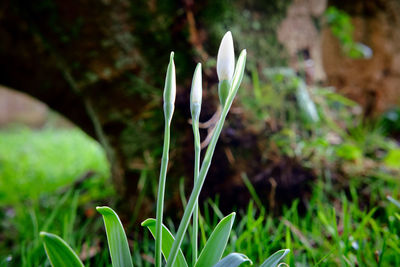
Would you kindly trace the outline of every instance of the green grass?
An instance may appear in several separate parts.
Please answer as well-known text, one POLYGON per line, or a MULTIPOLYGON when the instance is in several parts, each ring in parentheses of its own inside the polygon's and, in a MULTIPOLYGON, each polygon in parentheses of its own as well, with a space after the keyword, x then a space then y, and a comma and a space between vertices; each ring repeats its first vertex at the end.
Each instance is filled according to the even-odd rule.
MULTIPOLYGON (((81 255, 89 247, 96 251, 94 256, 84 261, 87 266, 110 266, 105 233, 100 215, 96 213, 90 216, 106 188, 111 186, 104 179, 96 178, 83 185, 82 191, 61 193, 51 193, 60 186, 67 185, 83 172, 89 169, 94 170, 105 177, 109 169, 100 163, 104 158, 100 146, 75 129, 63 130, 47 129, 37 132, 24 129, 18 133, 11 131, 2 132, 1 151, 11 151, 9 158, 2 157, 2 161, 10 165, 2 165, 1 174, 5 174, 8 167, 8 181, 14 185, 20 184, 28 191, 23 193, 3 182, 1 189, 10 198, 2 203, 14 203, 0 211, 0 266, 46 266, 47 262, 42 245, 38 235, 41 230, 52 232, 61 236, 81 255), (36 159, 37 165, 30 164, 36 161, 28 156, 35 156, 41 151, 41 161, 36 159), (19 164, 17 155, 23 155, 25 150, 25 159, 19 164), (65 157, 61 157, 56 148, 63 149, 65 157), (20 168, 12 175, 11 165, 20 168), (17 177, 22 181, 12 181, 11 176, 17 177), (74 164, 81 155, 83 160, 74 164), (37 200, 25 201, 30 197, 37 200), (7 256, 11 261, 6 263, 7 256)), ((292 249, 285 262, 292 266, 375 266, 400 266, 400 209, 385 198, 387 194, 397 198, 400 191, 400 186, 396 179, 384 180, 372 177, 354 177, 349 180, 348 188, 337 189, 329 179, 321 177, 315 183, 304 214, 298 213, 298 201, 294 201, 291 207, 285 208, 279 216, 269 214, 251 185, 247 183, 253 199, 245 211, 240 211, 227 247, 226 254, 234 251, 246 254, 256 265, 277 249, 286 248, 292 249)), ((126 232, 133 245, 131 249, 135 266, 152 266, 154 251, 154 241, 146 229, 139 228, 126 232)), ((210 202, 205 205, 200 222, 200 248, 203 247, 212 230, 223 215, 218 208, 218 202, 210 202)), ((190 241, 186 236, 183 246, 190 256, 190 241)), ((174 232, 174 223, 166 217, 166 224, 174 232)))
MULTIPOLYGON (((357 194, 357 188, 350 184, 351 193, 343 191, 335 191, 328 187, 321 181, 316 183, 305 214, 299 214, 298 207, 298 201, 294 201, 291 207, 285 208, 282 214, 277 216, 268 213, 263 206, 259 206, 254 203, 260 203, 257 196, 250 203, 246 211, 242 211, 242 216, 235 225, 225 254, 235 251, 246 254, 256 265, 273 252, 282 248, 290 248, 291 252, 285 262, 291 266, 400 266, 400 210, 397 206, 386 199, 385 192, 390 188, 393 193, 399 191, 399 184, 381 184, 379 180, 370 179, 369 183, 376 184, 370 194, 375 195, 368 204, 357 194)), ((212 215, 205 215, 201 224, 206 236, 217 220, 222 217, 217 204, 211 202, 212 215)))
MULTIPOLYGON (((283 130, 266 137, 265 148, 268 153, 269 141, 278 145, 281 154, 298 158, 303 165, 313 169, 318 177, 311 186, 313 191, 306 201, 306 210, 300 214, 298 199, 289 207, 284 207, 279 215, 270 214, 260 201, 267 196, 258 196, 249 182, 245 183, 253 198, 246 210, 239 212, 225 253, 236 252, 246 254, 257 265, 275 251, 284 248, 292 249, 285 262, 291 266, 400 266, 400 208, 387 199, 388 194, 398 201, 400 194, 398 153, 399 148, 396 142, 383 134, 379 124, 361 123, 361 117, 351 113, 352 103, 347 103, 345 99, 329 91, 320 89, 315 95, 317 108, 322 122, 318 130, 310 134, 297 117, 282 118, 283 130), (339 144, 330 144, 327 140, 328 133, 341 137, 339 144)), ((108 179, 109 169, 103 151, 99 145, 77 129, 58 129, 46 128, 40 131, 19 128, 0 131, 0 208, 0 266, 49 266, 38 234, 41 230, 61 235, 81 256, 88 246, 96 252, 92 257, 83 261, 88 266, 111 266, 101 216, 93 210, 104 198, 113 194, 108 179), (88 170, 96 171, 97 175, 83 184, 77 192, 60 193, 60 188, 69 185, 88 170), (12 260, 6 263, 8 256, 12 260)), ((154 242, 147 229, 139 228, 127 230, 135 266, 153 266, 154 242)), ((223 215, 218 208, 218 201, 211 201, 204 205, 200 225, 200 250, 213 229, 223 215)), ((285 104, 283 98, 277 108, 269 110, 264 109, 268 103, 258 103, 260 117, 278 118, 288 113, 284 109, 293 112, 297 110, 295 103, 285 104)), ((191 244, 186 236, 182 245, 185 254, 190 255, 191 244)), ((168 216, 164 221, 172 232, 176 232, 176 225, 168 216)), ((186 190, 181 184, 181 195, 186 190)), ((145 173, 142 181, 147 181, 145 173)), ((133 213, 132 221, 137 217, 133 213)))
MULTIPOLYGON (((338 191, 334 193, 322 181, 317 182, 305 213, 299 214, 297 200, 279 216, 270 215, 263 206, 258 206, 259 201, 256 196, 246 210, 242 211, 235 224, 225 254, 235 251, 246 254, 257 265, 271 253, 281 248, 290 248, 291 252, 285 261, 292 266, 357 266, 400 266, 400 209, 385 198, 385 191, 378 180, 370 180, 373 185, 371 193, 376 195, 371 204, 365 205, 357 193, 357 189, 351 186, 350 192, 338 191)), ((105 233, 100 215, 89 218, 83 218, 78 199, 79 194, 70 192, 49 204, 48 208, 33 217, 31 212, 27 213, 25 219, 21 218, 19 229, 26 229, 21 236, 18 254, 22 255, 22 266, 41 266, 46 261, 41 242, 36 236, 39 230, 46 229, 60 235, 79 253, 88 245, 100 250, 90 261, 84 261, 89 266, 110 266, 110 261, 106 246, 105 233)), ((135 266, 152 266, 154 251, 154 240, 143 227, 127 233, 133 245, 131 249, 135 266)), ((206 240, 222 215, 218 208, 218 203, 208 202, 200 222, 200 248, 204 246, 206 240)), ((190 253, 190 241, 188 237, 184 241, 184 250, 190 253)), ((394 192, 398 192, 400 187, 393 184, 385 184, 386 188, 391 185, 394 192)), ((173 223, 167 217, 166 221, 170 229, 174 231, 173 223)))
MULTIPOLYGON (((353 178, 348 189, 338 189, 331 186, 330 182, 321 178, 313 185, 313 191, 307 203, 307 210, 302 213, 299 212, 299 201, 295 200, 290 207, 284 207, 281 214, 277 215, 269 213, 251 187, 249 188, 253 193, 253 197, 247 209, 240 212, 232 231, 225 255, 235 251, 247 255, 257 267, 266 258, 274 252, 283 248, 288 248, 292 250, 284 261, 291 266, 400 266, 400 208, 385 198, 388 193, 396 197, 400 189, 400 183, 393 181, 384 181, 374 178, 363 178, 363 185, 359 182, 357 178, 353 178)), ((203 205, 200 223, 200 249, 204 246, 207 239, 218 222, 224 216, 218 207, 218 198, 214 201, 209 201, 203 205)), ((154 251, 154 245, 148 235, 135 240, 149 245, 133 247, 136 265, 143 266, 153 266, 145 259, 151 259, 154 251)), ((187 236, 183 244, 184 255, 191 255, 189 238, 187 236)), ((167 226, 174 232, 174 223, 167 218, 167 226)))
MULTIPOLYGON (((109 180, 109 166, 104 153, 100 145, 77 128, 45 128, 41 130, 33 130, 19 126, 0 131, 0 266, 45 266, 46 256, 39 235, 39 231, 50 231, 60 235, 80 251, 85 247, 97 247, 98 243, 103 241, 103 226, 100 217, 96 217, 95 207, 99 202, 113 194, 113 188, 109 180), (94 175, 85 181, 75 191, 70 188, 71 184, 90 170, 94 175), (98 238, 96 232, 101 232, 98 238)), ((99 266, 104 266, 108 259, 107 253, 99 252, 92 263, 99 266)))
POLYGON ((255 128, 265 132, 265 158, 270 158, 268 151, 272 148, 278 146, 277 153, 294 158, 304 166, 312 169, 319 178, 311 186, 314 190, 307 203, 307 209, 303 214, 299 214, 297 201, 277 218, 268 214, 250 186, 255 205, 251 204, 236 228, 236 234, 231 242, 232 251, 244 253, 256 262, 260 260, 262 256, 280 248, 288 248, 292 251, 287 262, 292 266, 400 266, 400 235, 399 218, 400 209, 386 199, 387 194, 398 200, 400 186, 399 179, 398 142, 388 137, 381 120, 367 120, 357 110, 357 104, 337 94, 329 88, 309 88, 310 98, 315 104, 320 120, 310 129, 299 114, 301 100, 296 97, 290 84, 291 76, 281 71, 268 73, 274 74, 268 83, 262 83, 258 78, 257 73, 253 73, 254 90, 249 97, 244 91, 242 100, 250 115, 255 128), (261 119, 271 118, 279 126, 274 129, 266 127, 261 119))
POLYGON ((0 205, 17 203, 17 202, 28 199, 30 200, 38 198, 40 194, 53 191, 74 181, 88 171, 94 171, 96 176, 104 179, 109 177, 109 167, 104 153, 100 145, 81 131, 75 128, 61 129, 46 128, 42 130, 38 131, 31 130, 27 128, 18 127, 11 129, 0 131, 0 205))

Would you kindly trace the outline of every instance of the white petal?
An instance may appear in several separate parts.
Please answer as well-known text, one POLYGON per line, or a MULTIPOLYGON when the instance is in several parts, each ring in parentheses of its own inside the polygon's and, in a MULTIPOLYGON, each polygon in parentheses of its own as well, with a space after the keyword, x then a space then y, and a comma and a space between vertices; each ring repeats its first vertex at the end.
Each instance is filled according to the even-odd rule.
POLYGON ((218 52, 217 61, 217 72, 219 80, 219 81, 226 80, 231 80, 234 74, 235 62, 234 47, 233 42, 232 35, 230 31, 228 31, 224 36, 222 39, 218 52))

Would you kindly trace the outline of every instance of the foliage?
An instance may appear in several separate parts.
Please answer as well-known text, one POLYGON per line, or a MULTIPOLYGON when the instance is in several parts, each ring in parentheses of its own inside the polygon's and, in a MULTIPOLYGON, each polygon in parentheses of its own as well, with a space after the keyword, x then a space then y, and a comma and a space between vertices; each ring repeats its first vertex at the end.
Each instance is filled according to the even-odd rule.
MULTIPOLYGON (((288 56, 282 44, 278 41, 277 34, 277 30, 285 17, 288 8, 292 1, 288 0, 282 0, 280 1, 238 1, 233 4, 234 8, 231 12, 227 12, 227 17, 224 23, 228 22, 235 36, 241 36, 240 44, 247 48, 252 53, 249 53, 249 69, 253 69, 257 66, 283 66, 287 65, 288 56)), ((214 29, 219 27, 219 33, 227 26, 221 23, 214 25, 214 29)))
MULTIPOLYGON (((336 190, 330 182, 323 180, 316 182, 306 212, 302 214, 298 213, 299 202, 295 201, 292 206, 285 208, 280 217, 268 214, 264 206, 257 206, 257 195, 250 203, 246 211, 241 212, 237 222, 233 226, 230 240, 227 245, 224 257, 235 251, 245 254, 251 259, 256 260, 255 264, 262 264, 257 259, 265 258, 280 247, 287 246, 293 253, 288 254, 290 266, 297 266, 303 264, 313 266, 329 266, 362 264, 366 266, 377 266, 380 258, 380 266, 397 266, 400 262, 399 238, 400 234, 399 221, 399 209, 396 205, 384 200, 386 195, 393 190, 393 196, 398 196, 400 188, 398 183, 391 181, 383 182, 379 179, 369 178, 366 182, 369 186, 365 192, 358 191, 359 183, 354 178, 348 188, 350 193, 343 190, 336 190), (365 197, 370 198, 367 203, 365 197)), ((154 250, 154 244, 150 236, 146 235, 136 239, 133 245, 133 259, 136 266, 152 266, 151 257, 154 250)), ((217 223, 223 217, 218 208, 217 201, 204 204, 208 212, 203 213, 199 224, 205 236, 209 236, 217 223)), ((109 255, 99 251, 92 259, 92 263, 97 262, 96 266, 107 266, 109 255)), ((96 236, 90 236, 92 227, 76 228, 86 241, 93 242, 96 236)), ((74 241, 72 247, 78 252, 82 251, 81 241, 74 241)), ((184 243, 185 253, 190 251, 190 242, 188 238, 184 243)), ((52 226, 53 232, 61 228, 58 223, 52 226)), ((73 231, 68 237, 75 237, 78 231, 73 231)), ((43 256, 36 266, 43 264, 43 256)), ((200 247, 205 246, 203 240, 200 247)), ((82 226, 81 222, 74 225, 82 226)), ((40 252, 44 253, 40 247, 40 252)))
POLYGON ((306 87, 291 69, 265 69, 260 76, 254 71, 252 75, 253 81, 253 91, 243 92, 241 99, 248 112, 248 119, 257 132, 263 133, 260 145, 265 160, 276 154, 290 157, 295 159, 306 168, 311 169, 319 175, 327 175, 338 178, 344 176, 348 178, 356 176, 362 177, 377 176, 387 179, 394 179, 395 175, 399 174, 396 160, 399 148, 395 141, 384 135, 388 127, 388 122, 380 119, 374 120, 363 119, 360 107, 352 101, 334 92, 332 88, 313 86, 306 87), (308 96, 300 98, 299 90, 308 96))
POLYGON ((110 255, 112 261, 113 267, 128 267, 133 266, 127 238, 122 224, 117 214, 111 209, 107 207, 96 207, 97 211, 102 214, 107 235, 109 249, 110 255))
POLYGON ((400 133, 400 108, 393 108, 384 113, 381 120, 381 123, 384 133, 388 135, 391 134, 396 134, 400 133))
MULTIPOLYGON (((174 240, 175 240, 172 234, 169 230, 164 224, 162 227, 162 240, 163 238, 162 247, 162 252, 164 256, 165 260, 168 259, 174 240)), ((142 226, 147 227, 150 232, 151 232, 154 238, 155 238, 156 220, 151 218, 146 220, 142 223, 142 226)), ((188 266, 185 258, 181 250, 179 250, 177 257, 176 263, 174 263, 178 266, 182 266, 183 267, 188 266)))
MULTIPOLYGON (((250 259, 260 259, 265 258, 275 250, 283 246, 290 248, 294 253, 289 254, 290 266, 296 266, 302 264, 317 266, 328 266, 345 264, 352 265, 356 263, 367 266, 386 265, 396 266, 400 263, 399 254, 398 239, 400 235, 398 224, 398 209, 394 204, 384 201, 386 194, 398 196, 399 184, 393 180, 383 180, 372 177, 366 177, 358 180, 356 175, 350 181, 349 190, 340 190, 327 178, 316 182, 311 198, 308 202, 308 210, 303 214, 299 214, 297 201, 289 208, 285 209, 280 218, 267 213, 265 207, 253 204, 259 202, 257 194, 253 196, 255 202, 250 204, 233 227, 231 238, 227 245, 225 255, 235 251, 246 254, 250 259), (360 191, 360 180, 363 180, 364 189, 360 191)), ((95 236, 89 233, 94 229, 100 229, 99 219, 84 223, 80 220, 71 224, 79 227, 70 226, 71 219, 76 218, 76 204, 72 204, 78 199, 76 194, 68 193, 68 197, 57 200, 61 203, 56 205, 52 199, 43 199, 49 213, 45 214, 43 209, 36 211, 37 229, 45 229, 42 225, 48 225, 47 231, 56 231, 69 242, 76 251, 83 252, 84 239, 91 246, 95 246, 95 236), (94 222, 96 227, 91 226, 94 222), (55 211, 55 215, 50 214, 55 211)), ((20 232, 21 236, 18 242, 24 258, 25 266, 32 264, 38 266, 44 262, 44 252, 40 245, 40 239, 35 240, 33 236, 31 219, 28 214, 16 224, 20 232), (32 242, 36 242, 38 246, 31 246, 32 242)), ((135 237, 133 256, 134 261, 139 266, 152 266, 148 259, 154 251, 153 243, 147 234, 140 238, 135 237)), ((209 212, 205 212, 201 218, 200 224, 202 236, 210 236, 214 227, 222 217, 217 205, 207 204, 209 212)), ((106 266, 109 260, 109 254, 98 251, 90 262, 97 266, 106 266)), ((371 131, 352 131, 353 139, 358 140, 355 144, 362 143, 360 137, 371 131)), ((184 241, 185 251, 189 251, 189 240, 184 241)), ((200 247, 205 246, 203 240, 200 247)), ((336 98, 334 94, 329 98, 336 98)))
MULTIPOLYGON (((290 266, 304 265, 321 266, 353 265, 376 266, 396 266, 400 264, 399 229, 399 211, 395 201, 385 201, 387 195, 391 195, 391 199, 398 199, 400 190, 399 183, 394 179, 398 149, 397 144, 384 135, 385 129, 380 122, 363 122, 357 104, 337 94, 330 88, 306 88, 317 110, 319 118, 318 127, 312 128, 301 119, 300 114, 292 111, 300 108, 296 100, 296 89, 288 78, 280 72, 277 77, 270 76, 270 83, 264 83, 258 80, 258 97, 250 102, 245 93, 241 100, 253 115, 268 118, 257 124, 257 119, 251 118, 254 127, 270 129, 270 121, 280 118, 275 124, 279 126, 272 131, 267 131, 271 136, 266 135, 265 146, 273 142, 279 145, 282 153, 300 158, 303 165, 312 167, 320 174, 318 179, 313 186, 313 191, 307 203, 307 209, 303 214, 299 213, 299 202, 295 201, 290 208, 285 208, 280 217, 268 213, 253 188, 253 199, 245 212, 239 212, 238 221, 233 226, 223 257, 235 257, 245 265, 248 258, 255 260, 255 264, 263 264, 260 260, 267 257, 282 247, 287 247, 293 252, 287 256, 290 266), (271 107, 268 98, 274 92, 283 104, 271 107), (331 179, 339 175, 345 175, 346 186, 344 189, 331 179), (240 256, 240 252, 248 256, 240 256), (232 254, 236 250, 239 254, 232 254)), ((24 215, 10 220, 9 215, 3 213, 2 228, 20 233, 16 243, 20 244, 12 252, 13 257, 9 265, 27 266, 44 264, 45 256, 38 233, 41 230, 55 232, 65 239, 80 256, 89 247, 98 247, 99 220, 76 217, 81 201, 80 193, 67 192, 62 198, 40 198, 40 206, 30 207, 24 215), (13 224, 13 227, 4 228, 4 223, 13 224), (37 230, 31 232, 32 226, 37 230)), ((130 234, 127 239, 133 243, 132 260, 139 266, 151 266, 154 244, 147 232, 142 235, 130 234)), ((218 209, 218 203, 211 203, 205 207, 199 223, 201 236, 199 249, 204 248, 207 238, 224 215, 218 209)), ((93 257, 84 261, 86 265, 105 266, 109 263, 108 251, 97 250, 93 257)), ((188 255, 191 250, 189 239, 185 238, 181 247, 183 254, 188 255)), ((5 264, 8 254, 4 254, 5 250, 0 247, 0 263, 5 264)), ((169 229, 175 232, 173 223, 166 220, 169 229)))
POLYGON ((361 43, 355 42, 353 38, 354 26, 352 25, 351 18, 348 14, 340 10, 333 6, 329 6, 325 12, 325 16, 328 24, 330 27, 333 35, 338 38, 340 43, 342 46, 344 51, 347 56, 354 59, 361 58, 372 58, 372 52, 371 48, 361 43))
POLYGON ((95 232, 101 228, 101 224, 92 220, 92 211, 86 202, 93 197, 98 198, 95 192, 101 188, 96 189, 92 185, 94 195, 90 196, 91 191, 85 193, 77 191, 74 194, 71 190, 63 194, 45 195, 41 196, 39 201, 30 203, 22 203, 6 209, 0 211, 1 224, 0 225, 0 233, 8 233, 3 237, 5 241, 0 243, 0 259, 4 259, 8 258, 9 266, 39 266, 45 262, 46 258, 39 232, 40 231, 52 232, 56 233, 80 251, 85 249, 85 247, 98 246, 99 239, 94 236, 87 237, 87 233, 90 229, 95 232), (74 226, 78 224, 80 225, 78 230, 74 226), (77 216, 77 214, 87 214, 83 216, 77 216))
POLYGON ((360 193, 357 189, 359 185, 355 179, 350 185, 350 195, 348 196, 345 191, 339 191, 329 187, 329 181, 320 180, 315 184, 312 196, 307 204, 308 208, 304 214, 298 214, 299 202, 295 201, 290 208, 287 208, 279 219, 267 214, 264 207, 255 206, 252 201, 242 219, 234 229, 234 237, 230 245, 233 250, 244 252, 251 258, 259 258, 269 252, 264 250, 262 244, 268 244, 269 250, 281 246, 287 246, 293 253, 289 254, 289 266, 353 266, 357 265, 368 266, 397 266, 400 260, 399 239, 400 233, 399 222, 395 215, 398 211, 397 207, 384 199, 389 189, 399 193, 399 183, 393 182, 382 183, 379 179, 367 179, 370 186, 364 194, 360 193), (370 196, 368 205, 363 199, 366 195, 370 196))
POLYGON ((299 213, 299 202, 295 201, 291 208, 283 212, 282 216, 278 221, 267 213, 249 180, 244 181, 249 188, 257 208, 251 203, 245 216, 236 228, 237 242, 233 244, 236 251, 245 251, 250 258, 259 258, 261 252, 259 248, 262 242, 269 242, 269 247, 282 246, 282 238, 286 239, 286 247, 291 249, 290 266, 346 266, 388 266, 397 265, 399 261, 399 240, 398 214, 393 205, 385 200, 387 195, 398 197, 399 191, 398 172, 399 145, 386 134, 396 132, 396 110, 384 115, 382 119, 364 119, 360 107, 350 100, 334 92, 333 88, 309 86, 306 89, 318 115, 319 121, 304 118, 300 111, 303 99, 298 96, 293 80, 298 79, 290 69, 265 69, 261 74, 252 72, 253 90, 244 92, 241 98, 253 127, 259 132, 263 132, 265 138, 258 143, 264 152, 263 158, 267 159, 274 155, 285 155, 298 160, 302 166, 310 169, 318 175, 318 180, 311 184, 313 191, 310 199, 306 198, 306 210, 304 214, 299 213), (257 236, 271 236, 260 240, 257 236), (252 238, 245 238, 251 234, 252 238))
MULTIPOLYGON (((275 251, 283 247, 290 249, 293 253, 287 255, 290 266, 396 266, 400 265, 400 237, 398 201, 400 186, 396 179, 399 169, 400 150, 397 144, 385 135, 391 130, 387 123, 396 119, 391 115, 378 122, 364 120, 361 116, 360 108, 353 102, 335 93, 332 88, 306 86, 303 80, 290 69, 265 69, 260 73, 252 71, 253 91, 242 93, 241 101, 246 108, 249 121, 256 130, 264 133, 261 145, 264 160, 268 159, 272 152, 298 159, 303 166, 313 169, 318 175, 318 180, 312 184, 313 191, 306 200, 307 210, 300 212, 298 199, 279 215, 269 214, 249 181, 245 182, 253 198, 246 211, 238 211, 238 221, 234 223, 234 213, 224 217, 219 209, 217 201, 207 203, 199 217, 200 242, 199 246, 200 256, 192 258, 192 265, 205 266, 234 266, 250 264, 252 259, 262 266, 275 263, 287 254, 288 250, 275 251)), ((48 161, 42 156, 39 164, 25 163, 25 169, 41 170, 37 166, 44 165, 43 183, 25 183, 26 195, 22 199, 38 199, 32 203, 24 204, 0 212, 2 232, 9 231, 18 237, 13 241, 13 255, 21 255, 8 260, 9 253, 0 246, 0 265, 47 265, 38 230, 54 232, 67 241, 86 265, 97 266, 106 266, 110 264, 104 235, 99 233, 99 220, 93 220, 93 215, 76 216, 82 206, 94 206, 86 200, 103 196, 93 192, 105 190, 101 185, 97 190, 91 183, 88 187, 91 197, 87 197, 84 192, 68 192, 59 197, 39 196, 39 186, 45 186, 43 191, 50 191, 71 181, 84 170, 95 169, 103 176, 109 175, 102 162, 82 167, 65 156, 62 160, 52 161, 56 153, 39 150, 36 154, 50 154, 48 161), (57 175, 51 172, 55 162, 62 162, 72 168, 70 173, 57 175), (92 247, 95 251, 92 256, 84 256, 92 247)), ((139 266, 149 266, 153 264, 156 248, 150 234, 156 237, 156 219, 149 219, 142 223, 150 231, 130 233, 126 236, 121 222, 116 213, 108 207, 98 208, 104 219, 113 266, 130 266, 132 261, 139 266)), ((193 254, 194 247, 185 234, 192 213, 207 172, 207 164, 211 162, 213 149, 211 148, 201 173, 197 175, 200 181, 187 205, 182 227, 175 231, 175 225, 168 218, 159 220, 161 228, 162 253, 167 261, 175 247, 177 266, 187 266, 185 255, 193 254)), ((351 22, 345 15, 336 10, 326 13, 334 32, 342 34, 337 36, 351 55, 357 47, 352 38, 351 22)), ((59 147, 59 140, 49 144, 66 153, 74 151, 80 160, 98 158, 98 152, 86 156, 87 144, 59 147)), ((42 232, 44 242, 50 261, 54 262, 49 252, 52 244, 57 246, 56 254, 70 251, 70 247, 56 236, 42 232)), ((18 203, 18 185, 13 187, 8 185, 21 180, 8 178, 0 188, 6 188, 3 199, 4 203, 18 203)), ((17 153, 20 145, 9 146, 12 142, 0 143, 6 153, 17 153)), ((146 155, 144 142, 138 146, 133 145, 132 151, 146 155)), ((228 98, 227 108, 222 111, 225 117, 234 98, 233 92, 228 98)), ((9 173, 4 177, 13 177, 15 170, 4 168, 0 174, 9 173)), ((235 78, 233 87, 239 86, 241 78, 240 72, 235 78)), ((40 135, 48 145, 50 139, 44 130, 40 135)), ((236 68, 243 71, 244 65, 243 55, 236 68)), ((143 121, 141 134, 146 135, 149 125, 145 125, 143 121)), ((155 31, 160 32, 173 24, 169 22, 155 31)), ((132 127, 131 132, 125 132, 123 136, 133 136, 136 130, 132 127)), ((0 168, 17 163, 17 155, 12 163, 1 164, 0 168)), ((142 182, 146 181, 147 174, 145 169, 141 177, 142 182)), ((215 146, 218 136, 217 132, 210 146, 215 146)), ((146 160, 153 163, 153 152, 146 160)), ((84 213, 92 214, 94 209, 87 209, 84 213)), ((221 130, 224 118, 216 129, 221 130)), ((75 135, 68 133, 68 139, 75 135)), ((66 257, 72 257, 70 252, 66 257)))
POLYGON ((52 266, 77 267, 83 267, 83 263, 81 262, 79 258, 73 250, 68 246, 66 242, 56 235, 47 233, 45 232, 41 232, 40 235, 42 237, 46 253, 52 265, 52 266))
MULTIPOLYGON (((180 266, 186 266, 186 259, 182 259, 181 248, 192 214, 196 208, 200 193, 209 169, 215 148, 223 127, 226 118, 243 78, 247 53, 245 49, 241 52, 235 67, 234 60, 233 42, 230 31, 223 38, 218 54, 218 72, 220 79, 220 86, 224 87, 224 98, 220 95, 222 111, 214 130, 200 169, 195 180, 194 186, 174 239, 163 224, 164 195, 169 155, 170 133, 170 127, 175 105, 176 90, 174 56, 172 51, 165 80, 164 95, 164 109, 165 127, 164 142, 157 199, 157 209, 155 231, 155 266, 162 267, 162 250, 166 260, 166 267, 176 266, 177 258, 180 266), (220 73, 231 74, 221 76, 220 73)), ((111 260, 113 267, 133 266, 126 235, 118 215, 110 207, 98 207, 97 211, 103 215, 108 241, 111 260)), ((214 266, 220 262, 230 234, 235 216, 234 212, 221 220, 213 231, 197 259, 195 256, 191 265, 198 267, 214 266)), ((44 244, 48 258, 53 266, 63 266, 63 258, 72 265, 81 266, 83 265, 76 255, 66 242, 59 237, 48 233, 42 232, 44 244)), ((263 267, 275 267, 290 250, 283 250, 274 254, 263 263, 263 267)), ((201 104, 201 84, 195 82, 192 88, 196 97, 191 98, 191 111, 195 102, 201 104)), ((146 220, 144 225, 149 227, 152 221, 146 220)), ((193 247, 197 252, 197 244, 193 247)), ((225 258, 221 264, 225 265, 225 258)))

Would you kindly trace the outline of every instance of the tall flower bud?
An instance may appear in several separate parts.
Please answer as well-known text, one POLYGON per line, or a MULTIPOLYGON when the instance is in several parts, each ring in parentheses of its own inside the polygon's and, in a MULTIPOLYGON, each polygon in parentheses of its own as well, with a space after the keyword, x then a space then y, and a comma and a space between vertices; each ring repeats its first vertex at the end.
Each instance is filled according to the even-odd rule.
POLYGON ((191 103, 200 103, 201 105, 202 99, 202 68, 201 63, 198 63, 195 70, 192 81, 191 96, 190 94, 191 99, 191 103))
POLYGON ((198 63, 195 70, 193 77, 191 90, 190 99, 190 107, 193 119, 198 118, 200 112, 202 99, 202 72, 201 63, 198 63))
POLYGON ((170 57, 170 61, 167 70, 164 89, 164 113, 166 121, 171 122, 172 117, 174 110, 174 106, 176 95, 176 82, 175 67, 173 57, 174 59, 174 52, 171 52, 170 57))
POLYGON ((232 35, 229 30, 223 37, 218 51, 217 62, 217 71, 219 82, 218 90, 220 101, 222 106, 224 106, 227 96, 228 98, 232 78, 234 73, 235 66, 235 62, 234 47, 233 42, 232 35))
POLYGON ((234 47, 232 35, 230 31, 228 31, 224 36, 222 39, 218 52, 217 61, 217 72, 220 83, 224 80, 232 81, 231 80, 233 76, 235 66, 235 62, 234 47))

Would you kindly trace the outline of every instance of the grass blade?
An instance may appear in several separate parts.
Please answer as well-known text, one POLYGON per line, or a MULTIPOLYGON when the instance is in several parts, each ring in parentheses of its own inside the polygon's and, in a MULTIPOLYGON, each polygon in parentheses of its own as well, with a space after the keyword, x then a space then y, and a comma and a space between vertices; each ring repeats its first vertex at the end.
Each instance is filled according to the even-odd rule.
POLYGON ((113 267, 126 267, 133 266, 132 260, 130 252, 126 235, 121 222, 118 216, 115 211, 108 207, 97 207, 96 210, 101 214, 102 214, 106 230, 109 249, 113 267))
POLYGON ((77 255, 70 247, 65 241, 58 236, 50 233, 45 232, 41 232, 40 235, 43 241, 45 250, 47 255, 50 262, 53 267, 82 267, 84 266, 77 255))

